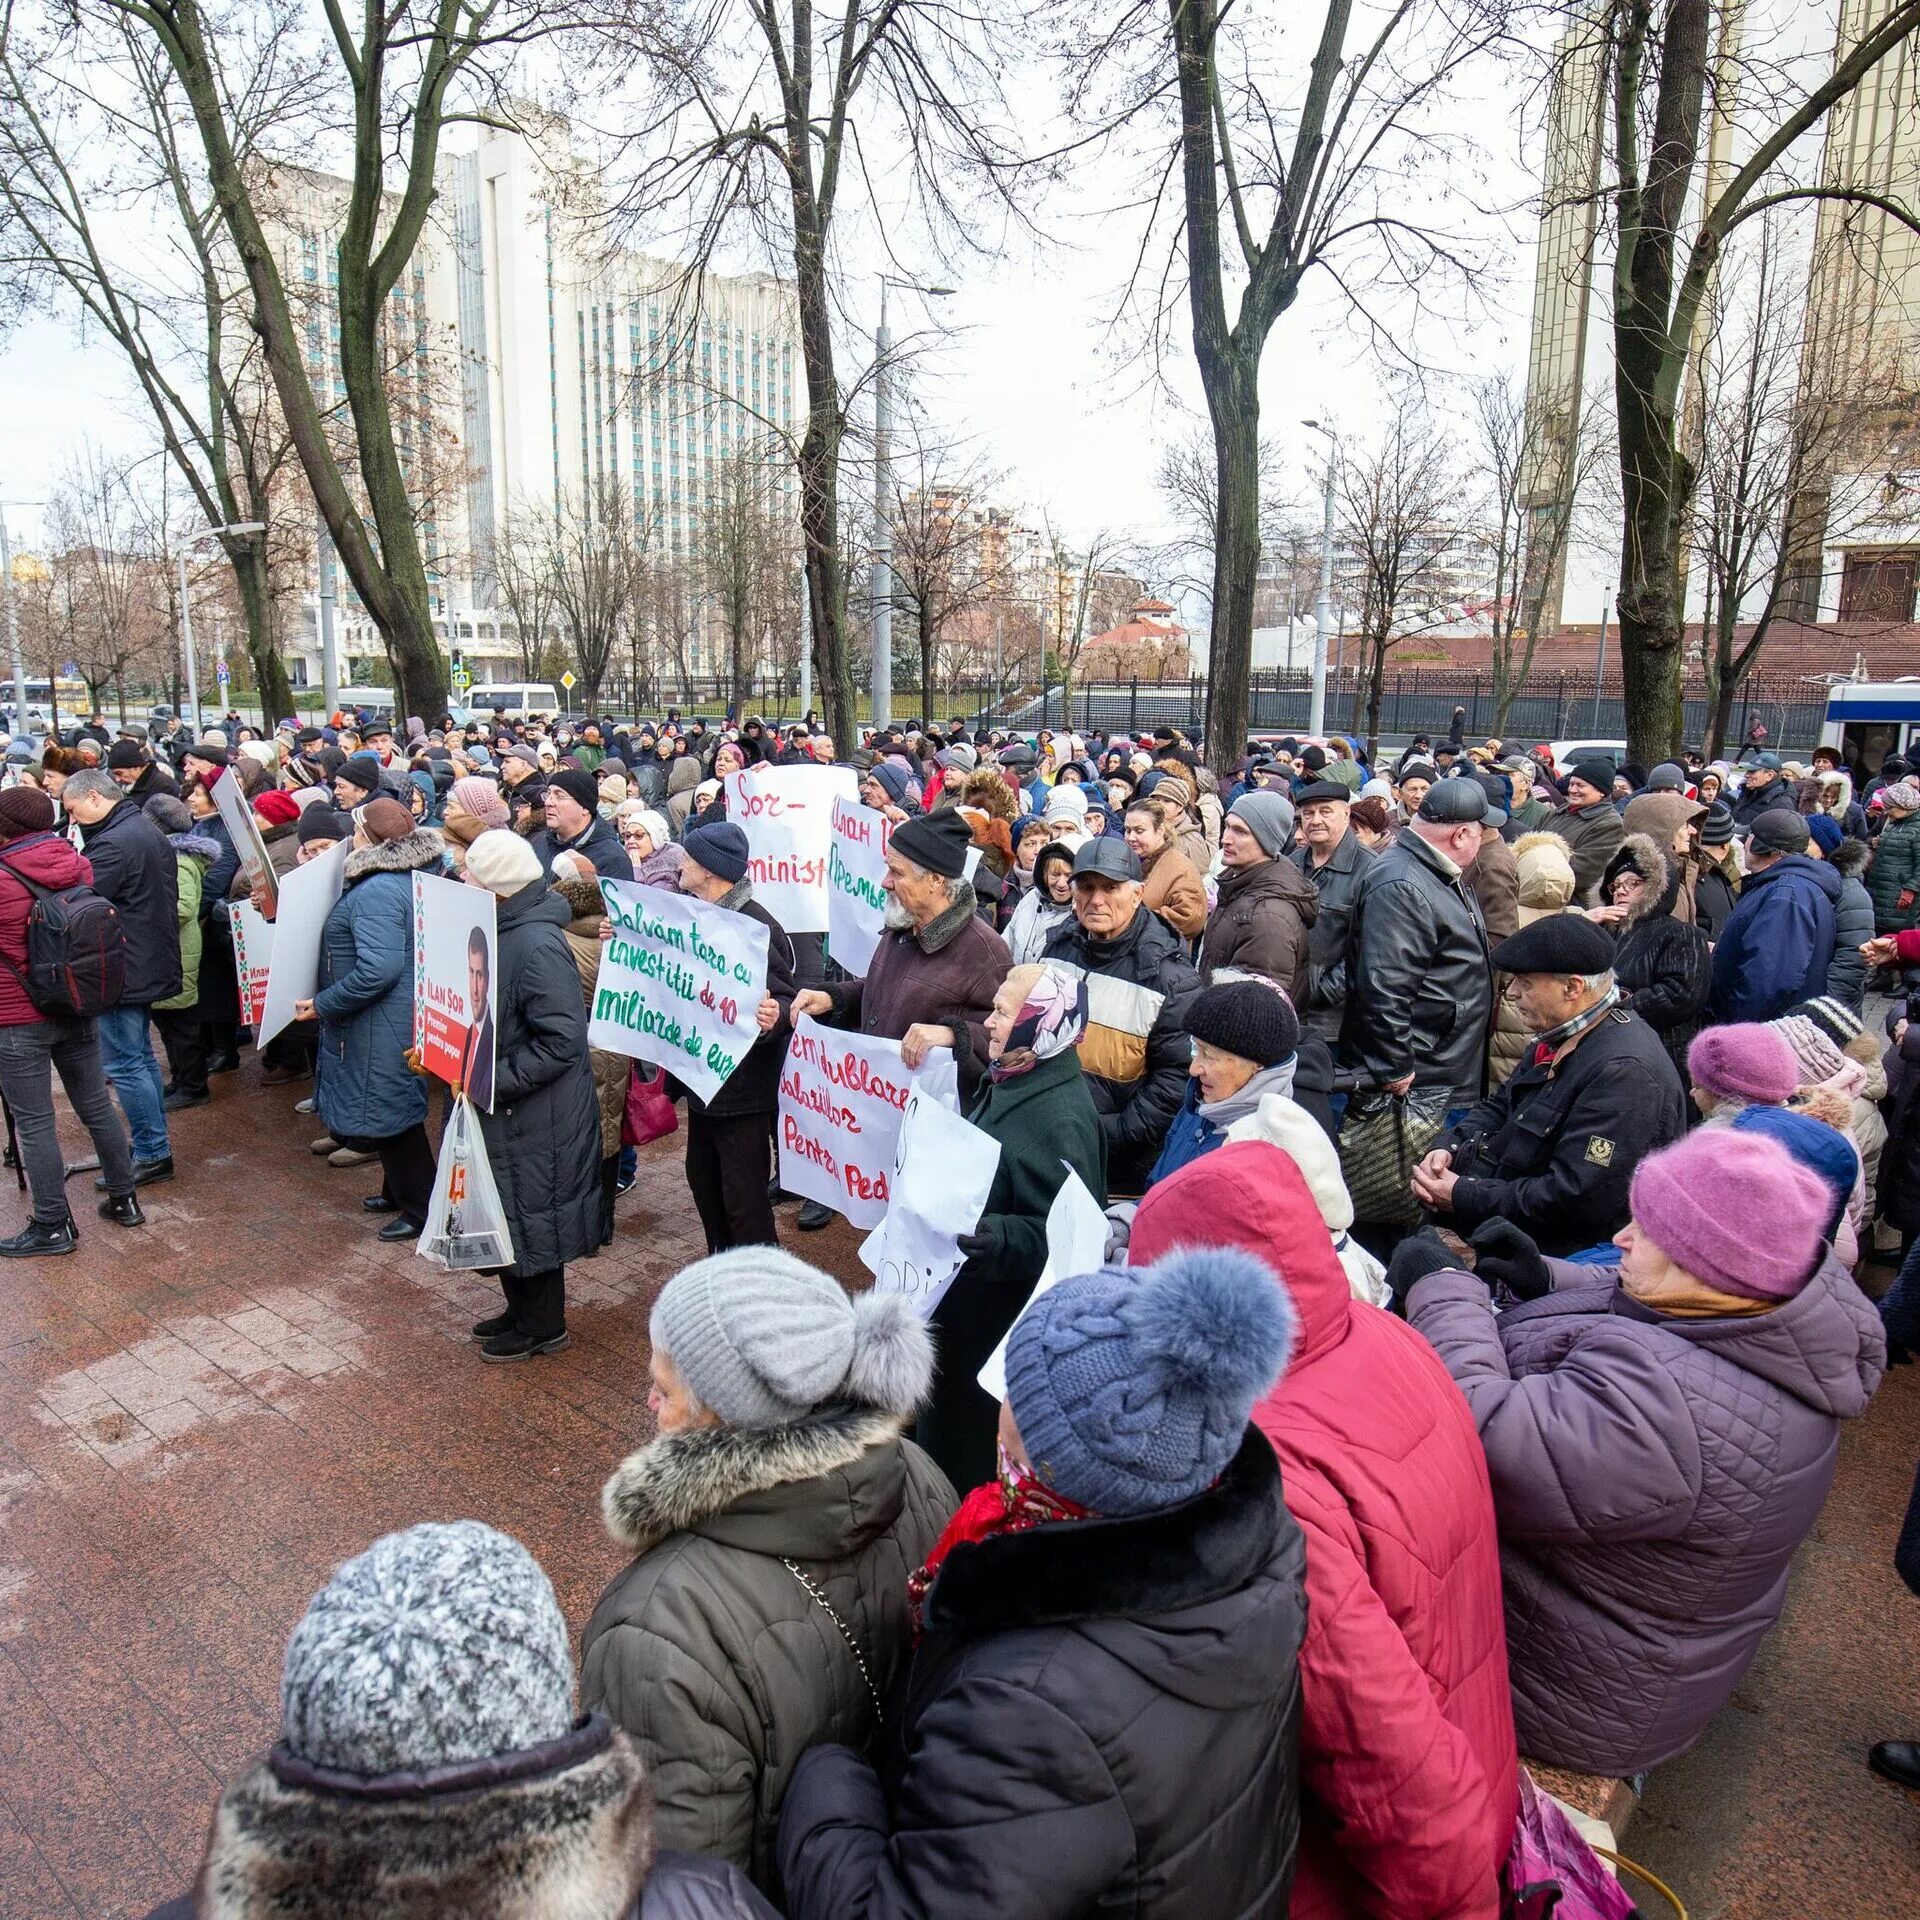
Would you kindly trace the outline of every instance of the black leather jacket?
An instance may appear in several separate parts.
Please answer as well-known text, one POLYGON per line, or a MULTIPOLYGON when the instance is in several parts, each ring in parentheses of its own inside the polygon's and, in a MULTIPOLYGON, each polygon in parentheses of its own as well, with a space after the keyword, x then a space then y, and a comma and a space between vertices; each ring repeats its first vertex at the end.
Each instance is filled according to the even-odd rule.
POLYGON ((1318 893, 1319 912, 1309 931, 1309 972, 1301 1010, 1307 1024, 1331 1043, 1339 1037, 1343 1009, 1349 993, 1347 958, 1351 920, 1362 880, 1377 858, 1350 826, 1324 865, 1315 868, 1309 848, 1300 845, 1289 857, 1318 893))
POLYGON ((1486 934, 1477 904, 1459 876, 1448 874, 1439 856, 1410 827, 1364 871, 1353 910, 1347 956, 1348 996, 1339 1037, 1342 1062, 1380 1085, 1413 1075, 1415 1087, 1449 1089, 1453 1105, 1475 1101, 1484 1089, 1494 982, 1486 934))

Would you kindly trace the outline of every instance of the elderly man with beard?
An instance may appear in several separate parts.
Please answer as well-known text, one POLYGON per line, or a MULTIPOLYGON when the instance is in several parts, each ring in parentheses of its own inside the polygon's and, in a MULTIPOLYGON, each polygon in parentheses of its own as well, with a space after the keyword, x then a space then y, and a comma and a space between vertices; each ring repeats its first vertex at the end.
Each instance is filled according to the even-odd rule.
MULTIPOLYGON (((988 1057, 987 1016, 1012 963, 1004 942, 976 915, 976 895, 969 876, 976 856, 967 819, 950 808, 931 815, 910 817, 894 827, 886 855, 885 928, 865 976, 799 992, 791 1010, 875 1037, 900 1040, 904 1065, 916 1069, 932 1047, 953 1047, 964 1098, 978 1084, 988 1057)), ((800 1211, 796 1224, 809 1231, 828 1224, 833 1212, 815 1201, 800 1211)))

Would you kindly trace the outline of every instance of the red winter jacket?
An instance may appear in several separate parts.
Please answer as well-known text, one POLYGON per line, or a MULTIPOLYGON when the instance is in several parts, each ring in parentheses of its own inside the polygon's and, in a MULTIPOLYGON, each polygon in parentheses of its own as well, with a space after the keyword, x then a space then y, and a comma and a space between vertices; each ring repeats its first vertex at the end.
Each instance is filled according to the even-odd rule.
POLYGON ((27 961, 26 926, 34 895, 6 870, 10 865, 45 887, 63 887, 92 882, 92 866, 62 835, 52 833, 0 843, 0 957, 11 965, 0 966, 0 1026, 29 1024, 45 1018, 28 997, 16 968, 24 971, 27 961))
POLYGON ((1178 1245, 1240 1245, 1276 1267, 1299 1313, 1298 1345, 1279 1384, 1252 1414, 1282 1463, 1285 1500, 1307 1540, 1308 1631, 1301 1653, 1303 1823, 1289 1915, 1413 1920, 1494 1920, 1517 1812, 1517 1768, 1494 1512, 1485 1457, 1466 1401, 1426 1341, 1401 1319, 1356 1300, 1299 1168, 1267 1142, 1236 1142, 1194 1161, 1147 1193, 1134 1220, 1128 1259, 1139 1265, 1178 1245))

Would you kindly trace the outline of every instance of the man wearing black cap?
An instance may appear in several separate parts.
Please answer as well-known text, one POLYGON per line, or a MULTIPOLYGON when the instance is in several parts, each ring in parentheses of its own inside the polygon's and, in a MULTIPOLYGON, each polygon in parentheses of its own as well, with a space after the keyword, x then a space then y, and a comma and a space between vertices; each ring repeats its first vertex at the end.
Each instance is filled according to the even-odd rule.
POLYGON ((1717 1023, 1773 1020, 1801 1001, 1823 996, 1837 937, 1836 910, 1843 888, 1839 873, 1823 861, 1808 857, 1811 834, 1806 820, 1790 807, 1764 809, 1745 830, 1746 872, 1735 908, 1715 944, 1710 1019, 1717 1023))
POLYGON ((1477 1100, 1483 1092, 1492 1012, 1492 976, 1484 924, 1464 880, 1484 837, 1502 822, 1478 783, 1457 778, 1434 784, 1401 834, 1364 874, 1354 910, 1348 953, 1349 992, 1340 1037, 1340 1057, 1375 1087, 1402 1098, 1419 1091, 1432 1119, 1477 1100))
POLYGON ((107 753, 106 768, 111 778, 138 804, 154 793, 163 793, 179 797, 179 782, 170 768, 163 765, 136 741, 124 738, 115 742, 107 753))
MULTIPOLYGON (((976 914, 977 899, 970 877, 977 858, 967 818, 954 808, 910 818, 893 830, 885 858, 885 927, 865 977, 801 991, 792 1001, 793 1012, 901 1043, 903 1063, 914 1069, 933 1046, 953 1047, 964 1099, 978 1082, 987 1061, 986 1017, 1012 962, 1004 943, 976 914)), ((807 1231, 829 1223, 832 1210, 809 1201, 796 1222, 807 1231)))
POLYGON ((1376 858, 1350 827, 1352 793, 1346 786, 1329 779, 1306 785, 1296 796, 1297 845, 1288 858, 1317 891, 1319 912, 1309 929, 1309 970, 1299 1010, 1309 1026, 1330 1043, 1337 1041, 1348 991, 1347 952, 1351 920, 1361 882, 1376 858))
POLYGON ((1201 985, 1179 939, 1144 906, 1141 863, 1124 841, 1104 837, 1081 845, 1073 865, 1073 915, 1051 933, 1043 958, 1069 966, 1087 979, 1088 1025, 1078 1050, 1105 1136, 1109 1195, 1115 1199, 1143 1194, 1170 1125, 1185 1096, 1192 1054, 1185 1016, 1201 985))
POLYGON ((1613 943, 1601 928, 1578 914, 1545 915, 1493 949, 1492 962, 1507 978, 1506 995, 1535 1038, 1530 1051, 1503 1086, 1478 1103, 1421 1162, 1411 1184, 1420 1203, 1463 1236, 1498 1221, 1527 1235, 1543 1254, 1562 1257, 1608 1241, 1627 1221, 1630 1176, 1643 1157, 1681 1137, 1686 1127, 1686 1099, 1678 1074, 1657 1033, 1621 1006, 1612 970, 1613 943))
POLYGON ((1566 781, 1566 807, 1552 815, 1545 827, 1567 841, 1575 878, 1575 902, 1585 907, 1600 904, 1599 889, 1606 870, 1625 837, 1624 823, 1612 800, 1615 768, 1603 760, 1588 760, 1574 766, 1566 781))
POLYGON ((612 824, 598 816, 598 787, 593 775, 577 768, 560 768, 548 776, 545 789, 545 825, 530 842, 550 877, 555 856, 562 851, 575 852, 592 861, 598 877, 626 881, 633 880, 632 863, 612 824))

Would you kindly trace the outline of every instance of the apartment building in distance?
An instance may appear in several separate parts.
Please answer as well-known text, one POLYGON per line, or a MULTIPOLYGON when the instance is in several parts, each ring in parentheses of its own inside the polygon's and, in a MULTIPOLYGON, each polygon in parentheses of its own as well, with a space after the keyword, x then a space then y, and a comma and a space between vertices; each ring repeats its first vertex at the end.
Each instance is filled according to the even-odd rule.
MULTIPOLYGON (((767 461, 769 495, 798 518, 791 458, 782 443, 804 419, 805 396, 792 287, 769 273, 688 275, 677 263, 605 243, 593 178, 572 150, 565 121, 549 120, 523 134, 481 127, 469 148, 442 158, 437 212, 394 296, 393 333, 414 348, 398 378, 416 403, 402 429, 403 459, 415 441, 428 510, 422 517, 436 630, 477 680, 519 677, 519 645, 493 575, 498 538, 508 516, 616 482, 650 550, 664 562, 692 562, 722 462, 737 450, 767 461)), ((347 184, 328 175, 284 171, 275 239, 289 288, 307 299, 307 366, 317 388, 344 403, 331 266, 347 184)), ((385 652, 341 569, 331 568, 343 678, 384 678, 385 652)), ((287 665, 297 685, 320 681, 317 574, 290 628, 287 665)), ((689 671, 708 673, 722 666, 720 636, 701 627, 690 644, 689 671)))

